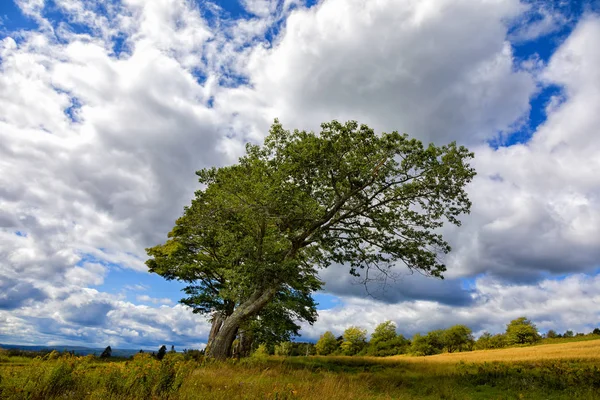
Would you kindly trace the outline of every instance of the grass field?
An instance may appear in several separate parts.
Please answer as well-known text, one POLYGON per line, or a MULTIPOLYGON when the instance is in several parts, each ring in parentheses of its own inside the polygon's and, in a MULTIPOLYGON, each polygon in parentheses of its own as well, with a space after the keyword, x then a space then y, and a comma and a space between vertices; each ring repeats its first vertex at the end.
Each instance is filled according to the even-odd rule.
POLYGON ((218 362, 199 362, 187 360, 180 354, 170 354, 161 363, 146 354, 129 361, 107 362, 90 357, 65 356, 47 360, 14 359, 0 355, 0 399, 242 399, 545 399, 600 399, 600 340, 517 348, 437 355, 426 357, 399 356, 384 358, 358 357, 286 357, 251 358, 238 361, 218 362))

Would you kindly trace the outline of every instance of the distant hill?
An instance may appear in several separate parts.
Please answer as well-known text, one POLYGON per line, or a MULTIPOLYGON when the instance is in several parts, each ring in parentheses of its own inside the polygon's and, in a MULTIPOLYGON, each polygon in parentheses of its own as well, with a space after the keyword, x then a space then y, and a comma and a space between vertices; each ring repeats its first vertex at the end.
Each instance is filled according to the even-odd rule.
MULTIPOLYGON (((48 346, 22 345, 0 344, 0 348, 5 349, 16 349, 29 351, 42 352, 55 350, 60 351, 72 351, 78 355, 87 355, 92 354, 99 355, 103 352, 104 348, 92 348, 80 346, 72 346, 64 345, 48 346)), ((129 357, 138 353, 140 349, 122 349, 112 348, 112 357, 129 357)), ((153 350, 143 349, 146 352, 152 353, 158 351, 158 348, 153 350)))

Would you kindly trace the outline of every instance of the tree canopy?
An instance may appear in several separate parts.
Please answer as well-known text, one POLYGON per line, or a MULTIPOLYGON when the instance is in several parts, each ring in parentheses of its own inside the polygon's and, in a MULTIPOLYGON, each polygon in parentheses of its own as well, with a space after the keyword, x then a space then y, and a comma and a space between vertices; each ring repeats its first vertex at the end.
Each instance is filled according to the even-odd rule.
POLYGON ((316 350, 317 354, 322 355, 328 355, 334 353, 338 348, 338 341, 331 331, 326 331, 323 335, 322 334, 316 344, 316 350))
POLYGON ((377 326, 371 336, 371 339, 368 345, 368 354, 374 356, 388 356, 405 353, 408 346, 411 343, 403 336, 396 333, 396 325, 391 321, 386 321, 377 326))
POLYGON ((399 264, 427 275, 441 277, 446 269, 440 256, 452 250, 438 230, 446 221, 460 226, 459 215, 469 212, 471 204, 464 189, 476 173, 467 162, 474 156, 467 149, 454 143, 442 146, 426 145, 397 132, 377 134, 367 126, 351 121, 344 124, 336 121, 322 124, 320 133, 285 130, 276 120, 262 146, 247 144, 245 155, 234 165, 197 171, 202 187, 170 233, 166 243, 147 249, 149 270, 169 279, 176 279, 188 283, 182 302, 193 307, 194 311, 212 316, 213 328, 207 354, 221 359, 230 355, 232 342, 243 324, 260 315, 272 302, 280 301, 290 320, 315 320, 311 293, 322 287, 316 271, 333 263, 347 265, 350 273, 365 280, 386 279, 391 268, 399 264))
POLYGON ((507 342, 510 344, 529 344, 534 343, 542 339, 538 332, 535 324, 531 321, 525 317, 521 317, 511 321, 507 326, 506 333, 507 342))
POLYGON ((366 338, 367 330, 358 327, 352 326, 344 331, 343 337, 343 341, 341 345, 341 349, 344 355, 355 355, 361 351, 365 348, 367 343, 366 338))

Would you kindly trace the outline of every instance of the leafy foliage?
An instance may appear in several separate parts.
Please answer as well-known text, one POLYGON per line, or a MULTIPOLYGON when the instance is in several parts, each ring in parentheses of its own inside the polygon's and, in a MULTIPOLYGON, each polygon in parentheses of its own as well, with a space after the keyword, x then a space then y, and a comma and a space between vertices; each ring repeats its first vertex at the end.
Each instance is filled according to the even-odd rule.
POLYGON ((274 354, 280 356, 288 356, 291 354, 293 346, 291 342, 282 342, 274 346, 274 354))
POLYGON ((387 321, 378 325, 371 336, 371 339, 368 345, 368 349, 367 354, 374 356, 388 356, 406 353, 407 349, 410 344, 410 342, 401 335, 396 333, 396 325, 391 321, 387 321))
POLYGON ((438 354, 442 352, 444 347, 443 340, 442 341, 443 330, 435 330, 425 334, 427 335, 415 334, 412 338, 410 352, 414 355, 420 356, 424 356, 438 354))
POLYGON ((520 317, 510 322, 507 326, 506 333, 506 337, 508 344, 512 345, 515 344, 531 344, 539 341, 541 338, 534 323, 529 320, 525 317, 520 317))
POLYGON ((476 173, 467 162, 474 156, 467 149, 454 143, 444 146, 424 145, 419 141, 395 132, 376 135, 372 129, 352 121, 343 124, 336 121, 322 124, 320 134, 302 131, 286 131, 276 120, 262 146, 247 144, 245 155, 233 166, 198 170, 199 181, 203 186, 170 233, 166 243, 147 249, 149 270, 169 279, 175 279, 188 283, 182 303, 189 305, 198 313, 222 315, 225 319, 223 335, 231 335, 242 323, 261 314, 271 302, 278 298, 288 322, 301 319, 312 322, 317 315, 310 294, 322 286, 316 269, 335 263, 348 265, 351 274, 362 277, 365 282, 388 279, 392 266, 401 264, 430 276, 442 277, 446 268, 439 256, 450 251, 450 247, 438 231, 446 221, 460 226, 459 215, 469 212, 471 204, 464 189, 476 173), (299 301, 303 307, 292 308, 299 301))
POLYGON ((444 347, 449 353, 456 351, 462 351, 469 350, 473 347, 474 341, 471 329, 464 325, 455 325, 443 331, 441 339, 444 347))
POLYGON ((367 343, 366 338, 367 331, 358 327, 352 326, 344 331, 343 337, 343 341, 341 345, 341 350, 343 354, 348 355, 355 355, 362 351, 366 347, 367 343))
POLYGON ((335 352, 338 348, 338 341, 331 331, 326 331, 323 335, 322 334, 316 344, 316 350, 317 354, 322 355, 329 355, 335 352))

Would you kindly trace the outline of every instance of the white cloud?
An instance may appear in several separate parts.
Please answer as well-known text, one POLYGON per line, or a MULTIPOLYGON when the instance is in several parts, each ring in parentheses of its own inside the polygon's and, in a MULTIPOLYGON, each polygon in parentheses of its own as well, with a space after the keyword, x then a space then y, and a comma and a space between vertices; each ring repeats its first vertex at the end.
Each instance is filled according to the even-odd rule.
POLYGON ((293 127, 315 129, 323 121, 331 119, 357 119, 380 129, 391 130, 398 129, 428 141, 444 142, 454 139, 472 143, 495 136, 499 130, 509 130, 511 125, 528 111, 528 101, 536 86, 528 72, 515 72, 510 46, 506 40, 506 26, 503 20, 516 16, 523 9, 518 1, 496 1, 483 3, 474 1, 385 1, 373 2, 330 0, 310 9, 299 9, 292 12, 280 37, 272 48, 255 47, 241 71, 249 76, 253 88, 243 87, 223 93, 216 100, 217 105, 239 113, 239 128, 247 130, 248 135, 262 136, 273 117, 280 117, 283 123, 293 127))
POLYGON ((488 271, 507 277, 534 278, 542 272, 565 273, 580 271, 593 272, 598 266, 600 238, 600 142, 597 133, 600 128, 600 117, 595 110, 600 109, 600 75, 596 67, 600 61, 600 19, 596 17, 588 17, 581 21, 568 40, 554 54, 542 75, 544 82, 562 86, 564 93, 564 101, 548 110, 548 120, 538 128, 529 143, 496 150, 482 146, 475 149, 477 176, 469 190, 473 203, 473 211, 462 228, 448 232, 456 249, 450 258, 450 274, 454 276, 488 271))
POLYGON ((169 305, 173 304, 172 300, 168 298, 154 298, 147 295, 139 295, 135 298, 140 302, 156 304, 160 304, 169 305))
POLYGON ((477 335, 486 330, 493 333, 504 333, 507 323, 516 318, 526 316, 536 324, 540 333, 552 329, 561 332, 571 329, 576 332, 590 332, 597 327, 600 319, 600 278, 580 274, 571 276, 560 281, 545 280, 535 285, 522 284, 512 285, 486 277, 478 278, 474 284, 474 303, 464 307, 450 306, 428 301, 411 301, 389 304, 353 297, 343 299, 343 304, 337 307, 319 312, 319 321, 312 326, 303 326, 303 339, 316 340, 325 330, 330 330, 336 335, 341 335, 348 326, 355 325, 366 328, 370 334, 379 323, 389 320, 395 321, 399 332, 409 337, 417 333, 425 333, 434 329, 446 328, 456 324, 464 324, 471 327, 477 335))
MULTIPOLYGON (((327 0, 307 10, 294 2, 248 1, 243 4, 253 17, 232 22, 219 17, 208 23, 197 6, 185 0, 122 1, 99 13, 98 5, 76 0, 57 0, 56 5, 69 19, 90 28, 89 35, 43 19, 44 1, 20 1, 18 6, 41 23, 40 31, 11 34, 0 42, 0 278, 21 289, 0 297, 0 335, 21 341, 138 344, 174 341, 199 345, 209 329, 206 322, 181 305, 168 305, 168 299, 139 295, 137 301, 153 305, 137 305, 88 287, 110 283, 113 264, 144 272, 145 247, 161 242, 197 186, 194 171, 203 167, 232 163, 247 140, 261 141, 273 117, 280 117, 286 127, 315 129, 328 119, 356 119, 380 130, 401 130, 429 142, 461 141, 476 149, 479 175, 470 190, 474 203, 473 213, 461 229, 449 231, 455 250, 450 261, 449 278, 487 272, 515 280, 539 278, 538 272, 590 271, 598 260, 599 185, 598 99, 599 21, 588 16, 540 72, 540 64, 521 71, 511 52, 507 25, 526 10, 517 0, 389 1, 327 0), (565 88, 563 102, 553 101, 546 124, 539 128, 529 145, 492 150, 483 141, 507 134, 527 116, 530 98, 540 84, 559 84, 565 88), (265 32, 275 32, 283 24, 272 46, 264 43, 265 32), (125 53, 114 53, 115 38, 122 40, 125 53)), ((317 327, 339 327, 356 319, 358 307, 381 310, 367 319, 372 326, 387 312, 413 326, 427 317, 432 325, 444 323, 446 314, 484 326, 485 320, 456 305, 468 303, 470 295, 504 296, 505 284, 479 280, 475 291, 462 291, 459 280, 414 282, 409 276, 399 287, 403 295, 388 295, 386 307, 370 300, 348 300, 344 311, 324 312, 317 327), (432 295, 420 295, 419 290, 436 292, 432 295)), ((344 278, 329 283, 335 293, 358 294, 344 278)), ((585 277, 579 277, 578 288, 586 285, 585 277)), ((333 269, 323 276, 336 278, 333 269)))

